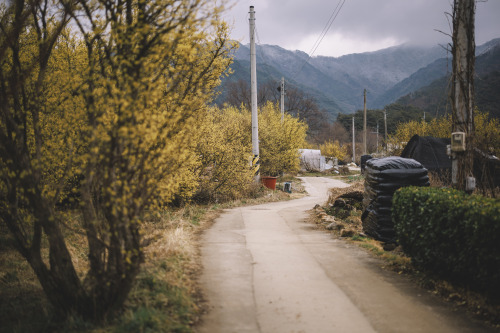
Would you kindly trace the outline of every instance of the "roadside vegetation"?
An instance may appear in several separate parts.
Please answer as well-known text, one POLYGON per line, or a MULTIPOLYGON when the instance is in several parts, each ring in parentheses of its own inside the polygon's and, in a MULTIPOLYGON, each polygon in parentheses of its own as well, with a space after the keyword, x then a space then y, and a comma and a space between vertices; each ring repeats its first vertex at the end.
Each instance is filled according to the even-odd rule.
MULTIPOLYGON (((430 173, 431 188, 406 188, 396 192, 393 204, 393 219, 398 237, 398 245, 380 242, 364 235, 361 219, 362 208, 358 207, 355 198, 362 199, 359 195, 364 192, 362 175, 348 175, 346 180, 355 180, 351 187, 343 189, 332 189, 329 200, 324 207, 317 207, 315 221, 319 228, 332 232, 347 240, 355 243, 383 260, 386 268, 392 269, 400 274, 408 274, 419 284, 445 299, 458 308, 466 309, 476 317, 487 322, 496 327, 500 327, 500 305, 498 295, 497 277, 500 260, 498 246, 499 235, 497 224, 499 206, 498 189, 491 185, 478 187, 472 196, 452 189, 448 179, 452 175, 445 174, 438 177, 430 173)), ((424 136, 447 137, 451 129, 451 117, 442 117, 429 120, 415 120, 399 124, 388 140, 390 149, 388 155, 399 155, 403 147, 397 144, 406 142, 415 134, 424 136)), ((476 110, 475 114, 476 128, 475 145, 480 150, 491 155, 500 150, 500 136, 498 119, 476 110)))
MULTIPOLYGON (((208 210, 197 205, 221 205, 225 202, 284 199, 254 183, 251 165, 250 112, 245 106, 212 106, 221 77, 227 74, 235 44, 228 39, 228 27, 218 16, 224 8, 204 0, 176 1, 171 0, 139 1, 13 1, 0 3, 0 238, 0 285, 1 331, 58 331, 95 329, 109 331, 186 331, 196 319, 198 302, 192 298, 193 283, 189 276, 194 271, 192 238, 208 210)), ((273 176, 298 171, 298 148, 304 146, 308 127, 303 121, 289 114, 282 120, 277 104, 267 103, 260 107, 261 171, 273 176)))
MULTIPOLYGON (((500 306, 497 295, 491 290, 485 291, 484 285, 475 284, 469 285, 467 280, 461 279, 457 274, 452 274, 452 278, 447 278, 438 272, 448 269, 449 265, 445 265, 438 270, 430 269, 416 263, 408 253, 404 251, 402 245, 387 244, 374 239, 364 234, 361 219, 362 210, 359 199, 350 201, 350 198, 356 198, 355 193, 362 193, 364 180, 362 179, 352 183, 350 187, 331 189, 329 199, 325 206, 318 206, 312 211, 311 220, 320 230, 331 233, 344 240, 357 245, 382 260, 383 267, 396 273, 407 275, 418 285, 426 289, 431 293, 442 298, 455 308, 465 310, 477 319, 485 322, 494 327, 500 327, 500 306), (360 204, 356 208, 356 202, 360 204)), ((429 232, 440 240, 432 239, 427 236, 415 238, 425 242, 431 242, 432 246, 420 246, 421 252, 430 255, 434 252, 433 247, 450 248, 446 241, 450 238, 449 233, 443 233, 429 225, 429 232)), ((482 279, 494 278, 493 274, 487 272, 488 269, 496 271, 498 266, 489 265, 483 270, 474 271, 473 274, 483 274, 482 279)), ((493 227, 487 238, 492 240, 488 242, 490 248, 497 246, 496 238, 498 234, 493 227)), ((492 251, 479 256, 489 261, 497 255, 498 251, 492 251)), ((460 251, 451 253, 449 255, 456 254, 464 258, 460 253, 470 247, 458 244, 460 251)), ((494 291, 499 292, 495 283, 489 285, 494 291)), ((475 263, 485 262, 481 259, 474 258, 475 263)), ((422 218, 419 214, 416 218, 419 222, 422 218)), ((478 247, 477 251, 482 251, 482 247, 478 247)), ((498 210, 498 200, 495 204, 498 210)), ((413 233, 418 232, 414 227, 413 233)), ((480 240, 470 235, 474 239, 480 240)))

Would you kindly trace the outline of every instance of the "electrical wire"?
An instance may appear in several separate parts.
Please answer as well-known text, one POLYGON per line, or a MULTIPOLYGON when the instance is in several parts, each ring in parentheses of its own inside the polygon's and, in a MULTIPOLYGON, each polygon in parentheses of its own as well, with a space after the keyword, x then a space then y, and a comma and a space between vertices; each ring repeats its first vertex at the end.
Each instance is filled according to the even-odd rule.
MULTIPOLYGON (((258 31, 257 25, 255 25, 255 34, 257 42, 256 45, 256 54, 259 54, 260 52, 260 55, 265 66, 269 67, 268 68, 272 67, 269 63, 269 59, 265 53, 264 50, 264 45, 261 43, 258 31), (257 46, 261 46, 259 47, 257 49, 257 46)), ((278 82, 277 80, 275 83, 278 82)))
POLYGON ((338 14, 343 6, 345 2, 345 0, 340 0, 332 13, 321 33, 312 48, 311 49, 310 53, 311 58, 321 43, 327 33, 331 27, 338 14))
POLYGON ((298 76, 304 67, 309 61, 312 57, 316 51, 336 19, 340 11, 344 5, 346 1, 347 0, 339 0, 336 7, 335 8, 329 18, 318 38, 314 44, 313 45, 310 52, 309 53, 307 58, 296 73, 292 76, 295 78, 298 76))

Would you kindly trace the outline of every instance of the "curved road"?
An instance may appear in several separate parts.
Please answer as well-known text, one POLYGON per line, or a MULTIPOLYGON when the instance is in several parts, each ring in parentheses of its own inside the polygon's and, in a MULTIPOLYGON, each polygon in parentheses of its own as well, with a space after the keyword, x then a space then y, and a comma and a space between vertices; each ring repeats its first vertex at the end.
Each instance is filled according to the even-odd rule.
POLYGON ((309 196, 301 199, 226 210, 211 228, 203 234, 201 251, 204 270, 200 281, 209 305, 209 312, 205 314, 196 330, 200 332, 410 332, 484 332, 489 330, 469 320, 464 316, 453 312, 444 303, 413 285, 405 278, 383 270, 379 261, 357 247, 337 239, 326 233, 313 230, 313 226, 304 222, 307 217, 306 211, 326 201, 328 188, 349 186, 341 181, 320 177, 304 177, 303 181, 309 196))

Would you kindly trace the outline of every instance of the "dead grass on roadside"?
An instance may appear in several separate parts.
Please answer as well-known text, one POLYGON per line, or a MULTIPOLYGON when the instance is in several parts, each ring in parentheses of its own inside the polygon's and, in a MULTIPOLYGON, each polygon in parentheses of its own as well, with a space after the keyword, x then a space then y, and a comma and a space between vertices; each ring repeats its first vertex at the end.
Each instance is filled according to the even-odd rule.
MULTIPOLYGON (((50 331, 59 324, 59 318, 53 316, 53 311, 34 272, 28 263, 15 248, 15 242, 5 225, 0 225, 0 324, 0 332, 50 331)), ((79 234, 69 230, 79 230, 79 222, 75 213, 64 212, 67 217, 67 226, 64 230, 68 249, 72 256, 73 263, 78 274, 82 278, 88 268, 87 251, 87 240, 79 234)), ((42 258, 48 264, 48 255, 47 240, 42 237, 42 258)))
POLYGON ((333 205, 335 199, 339 197, 340 195, 345 194, 349 192, 360 191, 364 191, 364 183, 361 179, 357 181, 352 183, 349 187, 341 188, 331 188, 329 191, 329 197, 327 201, 328 206, 329 205, 333 205))

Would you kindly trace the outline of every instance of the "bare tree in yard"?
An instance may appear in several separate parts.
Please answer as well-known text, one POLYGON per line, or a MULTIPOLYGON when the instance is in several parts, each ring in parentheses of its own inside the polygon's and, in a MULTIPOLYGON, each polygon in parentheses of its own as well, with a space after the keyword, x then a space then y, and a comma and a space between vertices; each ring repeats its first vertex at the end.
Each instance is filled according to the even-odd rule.
MULTIPOLYGON (((290 85, 286 87, 285 104, 285 112, 306 121, 309 127, 308 134, 310 139, 318 143, 322 143, 325 141, 332 140, 332 137, 327 137, 332 127, 327 118, 326 111, 320 109, 313 97, 309 96, 298 89, 290 85)), ((238 107, 242 105, 249 108, 250 103, 250 88, 247 81, 243 80, 237 80, 239 81, 228 83, 226 87, 227 91, 226 103, 238 107)), ((280 99, 280 93, 277 89, 279 83, 270 80, 258 86, 258 105, 263 106, 268 101, 275 103, 279 103, 280 99)))
POLYGON ((321 129, 318 134, 316 138, 316 143, 321 143, 331 141, 338 141, 343 144, 349 142, 350 138, 349 134, 345 128, 344 128, 340 122, 336 121, 332 124, 328 122, 323 122, 321 129))
MULTIPOLYGON (((321 110, 314 98, 304 93, 295 87, 291 86, 287 86, 285 98, 285 112, 297 117, 300 119, 305 120, 309 127, 308 134, 309 140, 315 141, 317 143, 321 143, 325 142, 320 138, 326 136, 325 133, 329 132, 331 125, 327 118, 326 110, 321 110)), ((332 137, 325 140, 332 140, 332 137)))
MULTIPOLYGON (((240 80, 226 83, 226 87, 227 91, 227 96, 225 102, 233 106, 238 107, 243 105, 250 110, 250 87, 248 81, 240 79, 240 80)), ((258 86, 258 98, 257 103, 259 107, 265 105, 267 101, 271 101, 276 102, 275 92, 272 90, 276 90, 272 81, 269 81, 264 84, 258 86)))
POLYGON ((229 65, 226 27, 217 20, 218 8, 212 8, 206 0, 160 0, 144 2, 136 0, 97 1, 77 0, 13 0, 0 6, 0 222, 8 227, 18 249, 36 274, 50 303, 63 315, 75 314, 93 322, 101 321, 121 308, 131 288, 143 259, 141 227, 144 212, 154 203, 153 199, 169 200, 177 190, 175 178, 189 156, 185 153, 195 129, 194 118, 209 98, 220 76, 229 65), (74 231, 66 227, 70 220, 79 220, 78 230, 87 236, 89 267, 88 272, 76 272, 64 235, 74 231), (74 178, 82 180, 74 189, 80 193, 78 216, 56 209, 63 187, 74 178), (71 19, 74 24, 71 32, 64 29, 71 19))
POLYGON ((474 90, 473 86, 474 76, 475 50, 474 22, 475 12, 475 0, 454 0, 453 9, 453 28, 452 43, 453 65, 452 82, 450 95, 453 113, 453 132, 464 132, 466 139, 466 147, 465 152, 456 152, 457 163, 456 178, 457 182, 456 186, 462 190, 466 188, 466 179, 473 176, 474 121, 473 115, 474 103, 474 90))
POLYGON ((227 95, 225 102, 233 106, 238 107, 242 105, 249 109, 250 107, 250 87, 247 81, 239 79, 241 80, 226 83, 227 95))

